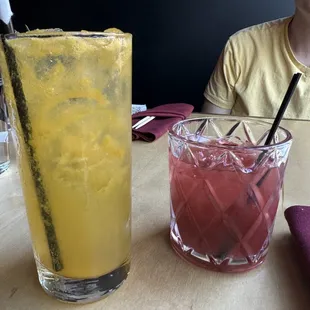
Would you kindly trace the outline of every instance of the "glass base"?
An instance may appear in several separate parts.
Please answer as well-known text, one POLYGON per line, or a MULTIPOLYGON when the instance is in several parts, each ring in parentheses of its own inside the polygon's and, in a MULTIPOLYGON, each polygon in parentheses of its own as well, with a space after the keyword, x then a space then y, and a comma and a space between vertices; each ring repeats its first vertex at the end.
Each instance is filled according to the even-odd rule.
POLYGON ((125 263, 121 266, 113 271, 97 278, 87 279, 75 279, 63 277, 53 273, 44 267, 40 262, 36 261, 39 280, 42 287, 47 294, 63 302, 72 303, 89 303, 97 301, 106 297, 119 288, 127 277, 129 272, 130 266, 129 262, 125 263))
POLYGON ((260 258, 254 262, 250 262, 246 259, 241 261, 237 261, 232 259, 227 259, 219 261, 211 256, 206 255, 202 255, 189 248, 188 247, 188 251, 183 251, 179 244, 175 242, 171 235, 170 241, 173 249, 179 257, 188 262, 202 268, 213 271, 225 273, 237 273, 246 272, 258 267, 264 262, 267 254, 268 247, 260 258))
POLYGON ((10 162, 11 161, 6 161, 1 163, 0 164, 0 174, 4 172, 9 168, 10 162))

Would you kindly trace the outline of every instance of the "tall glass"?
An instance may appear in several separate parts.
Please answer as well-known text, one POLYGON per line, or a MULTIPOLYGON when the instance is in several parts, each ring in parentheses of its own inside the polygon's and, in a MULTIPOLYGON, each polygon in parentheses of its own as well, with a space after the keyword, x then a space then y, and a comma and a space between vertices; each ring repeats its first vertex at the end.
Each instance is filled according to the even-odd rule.
POLYGON ((179 255, 186 260, 204 268, 224 272, 240 272, 252 269, 263 263, 267 254, 279 202, 281 189, 289 152, 292 140, 291 134, 283 128, 278 129, 271 145, 263 146, 272 124, 256 120, 245 120, 217 117, 182 121, 175 125, 169 132, 169 152, 171 203, 171 228, 170 233, 172 246, 179 255))
POLYGON ((9 35, 4 38, 0 56, 0 62, 5 82, 5 94, 11 110, 13 129, 18 141, 19 166, 36 264, 40 283, 47 293, 63 301, 84 303, 97 300, 118 288, 128 276, 130 262, 131 224, 131 79, 132 39, 130 34, 114 33, 97 33, 31 32, 27 34, 9 35))

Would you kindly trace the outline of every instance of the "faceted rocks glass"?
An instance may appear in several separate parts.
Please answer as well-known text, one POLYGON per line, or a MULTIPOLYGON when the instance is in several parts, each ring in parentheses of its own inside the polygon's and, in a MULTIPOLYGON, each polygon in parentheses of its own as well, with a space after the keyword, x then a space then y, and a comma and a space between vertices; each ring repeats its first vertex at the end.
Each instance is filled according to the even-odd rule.
POLYGON ((188 120, 182 121, 173 126, 169 133, 169 163, 171 206, 171 216, 170 235, 172 247, 178 255, 190 262, 207 269, 224 272, 240 272, 249 270, 261 264, 265 260, 272 233, 279 202, 285 169, 292 140, 292 136, 286 129, 279 127, 271 144, 265 147, 264 143, 271 127, 271 123, 250 119, 234 119, 227 117, 213 117, 188 120))

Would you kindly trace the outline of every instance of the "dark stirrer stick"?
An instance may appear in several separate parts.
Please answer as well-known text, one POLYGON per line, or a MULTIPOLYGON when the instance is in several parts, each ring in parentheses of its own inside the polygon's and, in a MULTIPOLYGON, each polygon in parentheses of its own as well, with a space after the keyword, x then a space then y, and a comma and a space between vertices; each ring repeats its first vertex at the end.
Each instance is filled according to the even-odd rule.
POLYGON ((43 181, 38 162, 33 145, 31 144, 32 134, 32 128, 29 116, 27 104, 20 76, 18 71, 18 67, 15 55, 13 49, 6 44, 4 36, 2 36, 2 42, 9 72, 19 118, 22 129, 25 144, 28 157, 30 163, 30 167, 40 207, 40 211, 44 227, 47 240, 53 268, 55 271, 59 271, 63 269, 59 246, 57 241, 55 229, 53 224, 51 212, 48 199, 43 185, 43 181))
POLYGON ((268 136, 265 142, 265 145, 270 145, 271 142, 277 130, 285 112, 292 97, 294 93, 302 74, 301 73, 297 73, 293 75, 293 76, 283 100, 272 126, 268 136))
MULTIPOLYGON (((295 73, 292 78, 286 93, 274 121, 268 135, 264 144, 265 146, 270 145, 278 128, 280 123, 294 93, 302 74, 300 73, 295 73)), ((257 166, 262 160, 267 151, 265 150, 260 153, 256 162, 257 166)), ((266 175, 266 174, 258 181, 257 185, 260 186, 266 175)))
MULTIPOLYGON (((265 142, 265 146, 270 145, 278 128, 281 121, 290 101, 294 93, 302 74, 301 73, 297 73, 295 74, 294 74, 288 88, 275 119, 265 142)), ((269 173, 270 169, 269 168, 266 172, 260 179, 256 184, 259 188, 269 173)), ((259 156, 257 160, 258 165, 259 164, 263 158, 267 151, 264 150, 259 156)))
MULTIPOLYGON (((288 88, 275 119, 265 142, 265 146, 270 145, 278 128, 281 121, 290 101, 294 93, 298 83, 301 77, 301 73, 297 73, 293 75, 293 76, 288 88)), ((221 248, 220 255, 224 257, 233 250, 233 246, 225 245, 222 250, 221 248)), ((268 175, 271 170, 272 169, 268 169, 255 185, 258 187, 260 187, 268 175)), ((258 157, 255 165, 259 165, 267 151, 263 150, 258 157)), ((248 202, 250 198, 251 197, 248 197, 248 202)))

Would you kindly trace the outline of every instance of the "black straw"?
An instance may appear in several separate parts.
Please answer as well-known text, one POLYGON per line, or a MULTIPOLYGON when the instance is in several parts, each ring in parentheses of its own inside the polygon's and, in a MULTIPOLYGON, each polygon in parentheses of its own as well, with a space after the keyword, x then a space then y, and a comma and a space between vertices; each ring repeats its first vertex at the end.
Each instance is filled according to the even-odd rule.
POLYGON ((290 101, 294 93, 302 74, 301 73, 297 73, 293 75, 293 76, 287 91, 285 95, 281 105, 274 121, 271 128, 267 138, 265 142, 265 145, 270 145, 278 128, 281 121, 290 101))
MULTIPOLYGON (((301 73, 298 73, 294 74, 288 88, 275 119, 265 142, 265 146, 270 145, 278 128, 281 121, 290 101, 294 93, 298 83, 301 77, 301 73)), ((260 187, 271 170, 269 169, 256 184, 259 188, 260 187)), ((265 150, 263 151, 262 151, 258 157, 257 161, 257 165, 261 162, 265 155, 267 151, 265 150)))
POLYGON ((4 35, 2 37, 2 42, 9 72, 17 109, 27 153, 30 165, 30 167, 40 207, 41 216, 45 231, 53 268, 55 271, 59 271, 63 269, 63 266, 59 247, 53 222, 49 203, 43 183, 43 181, 34 147, 31 142, 32 136, 32 128, 29 116, 27 103, 18 69, 17 61, 13 49, 10 48, 5 41, 4 35))
MULTIPOLYGON (((300 79, 301 75, 302 74, 298 73, 293 75, 292 79, 289 86, 284 98, 282 102, 276 117, 273 123, 267 138, 265 142, 265 146, 270 145, 278 128, 281 121, 290 101, 295 91, 297 85, 300 79)), ((268 175, 271 170, 272 169, 268 169, 256 184, 257 187, 260 187, 268 175)), ((259 165, 267 152, 266 150, 263 150, 258 157, 256 161, 256 165, 259 165)), ((220 252, 219 256, 226 256, 228 252, 229 253, 231 252, 232 248, 233 247, 227 247, 227 250, 224 246, 224 249, 220 252)), ((250 200, 252 196, 252 195, 249 194, 247 201, 248 204, 250 200)), ((233 130, 229 132, 231 134, 233 131, 237 126, 235 125, 233 130)))

